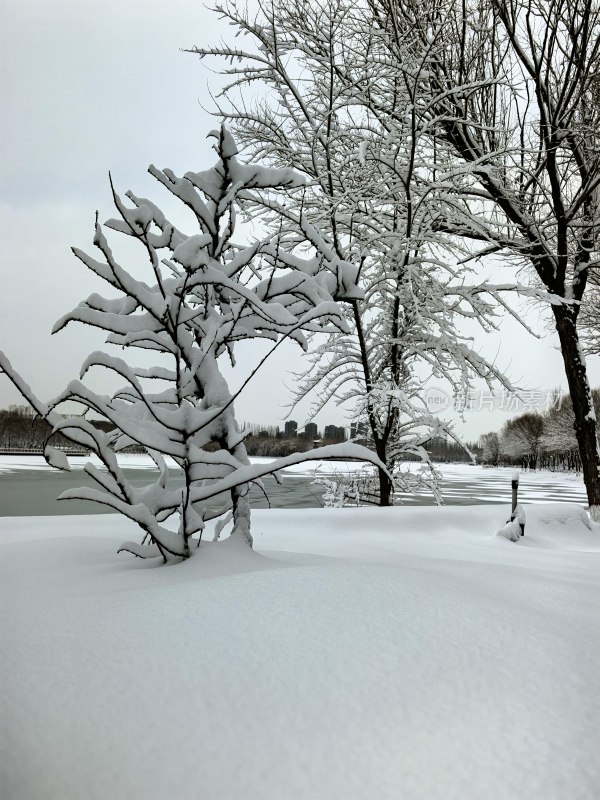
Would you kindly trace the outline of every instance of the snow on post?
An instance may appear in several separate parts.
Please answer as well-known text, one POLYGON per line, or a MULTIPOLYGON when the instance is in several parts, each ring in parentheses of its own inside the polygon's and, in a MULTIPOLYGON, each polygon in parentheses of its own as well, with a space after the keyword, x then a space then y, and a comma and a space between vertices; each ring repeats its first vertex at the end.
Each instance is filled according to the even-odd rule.
MULTIPOLYGON (((293 252, 297 238, 288 247, 281 233, 244 246, 232 242, 238 210, 249 211, 255 195, 301 187, 305 180, 290 169, 267 168, 238 161, 235 141, 224 125, 214 133, 217 162, 211 169, 178 177, 169 169, 148 168, 150 173, 192 212, 198 229, 190 235, 178 229, 153 202, 128 192, 129 205, 112 189, 118 216, 105 225, 139 242, 148 270, 145 281, 139 280, 116 260, 102 225, 96 221, 94 244, 100 255, 98 259, 74 247, 73 251, 80 261, 110 287, 111 299, 93 294, 54 324, 54 333, 75 321, 107 331, 107 342, 129 352, 140 349, 156 351, 160 363, 144 369, 106 352, 92 352, 82 366, 80 380, 74 380, 51 404, 43 405, 1 352, 0 367, 41 416, 72 441, 91 450, 101 461, 103 470, 87 463, 85 470, 97 487, 66 490, 59 499, 81 498, 103 504, 135 521, 144 532, 142 543, 126 542, 120 548, 143 558, 181 559, 190 556, 209 519, 232 520, 232 533, 251 545, 249 487, 264 475, 301 461, 317 458, 359 458, 383 466, 372 452, 357 445, 332 446, 290 456, 267 465, 250 465, 244 443, 247 433, 239 429, 234 416, 234 400, 219 365, 225 356, 233 361, 236 342, 265 337, 276 347, 287 338, 306 348, 306 333, 345 330, 346 324, 337 297, 356 297, 355 271, 335 254, 303 259, 293 252), (156 480, 142 487, 132 485, 118 463, 116 453, 131 445, 144 446, 156 466, 156 480), (108 370, 122 378, 123 386, 111 397, 97 395, 82 382, 87 371, 99 368, 108 370), (83 417, 64 418, 54 410, 63 401, 74 401, 113 425, 108 434, 83 417), (174 461, 183 476, 183 488, 169 489, 166 457, 174 461), (204 501, 223 492, 229 498, 218 511, 208 511, 204 501)), ((68 469, 67 459, 48 447, 45 456, 52 467, 68 469)))
POLYGON ((512 476, 511 482, 512 494, 512 504, 511 508, 513 514, 514 513, 518 500, 519 473, 515 471, 512 476))

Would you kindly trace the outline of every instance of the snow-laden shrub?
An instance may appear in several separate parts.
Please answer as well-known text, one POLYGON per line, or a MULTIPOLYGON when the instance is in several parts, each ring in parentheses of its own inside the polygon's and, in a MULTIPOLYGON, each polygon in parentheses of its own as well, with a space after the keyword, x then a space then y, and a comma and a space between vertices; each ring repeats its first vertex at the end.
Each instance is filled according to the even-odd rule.
MULTIPOLYGON (((313 484, 324 487, 325 491, 322 496, 325 507, 337 507, 371 505, 379 505, 379 484, 376 472, 368 465, 361 469, 345 471, 328 469, 326 474, 322 473, 320 467, 315 470, 313 484)), ((438 504, 443 503, 440 488, 441 473, 431 464, 418 464, 412 463, 396 469, 391 475, 394 496, 396 504, 402 504, 403 498, 424 491, 432 494, 438 504)))
POLYGON ((507 539, 512 542, 518 542, 521 536, 521 531, 519 522, 515 519, 506 523, 503 527, 496 532, 495 536, 503 536, 507 539))
MULTIPOLYGON (((78 379, 48 405, 41 402, 1 353, 0 367, 42 417, 71 441, 90 449, 101 460, 104 470, 89 463, 84 468, 98 487, 67 490, 60 499, 79 498, 105 504, 136 522, 144 532, 143 543, 127 542, 121 547, 140 557, 188 558, 192 537, 200 538, 208 519, 232 519, 233 531, 251 546, 249 484, 278 469, 313 458, 359 458, 381 464, 365 447, 345 444, 292 455, 267 465, 250 465, 243 442, 249 432, 240 431, 234 416, 234 400, 219 366, 227 355, 235 364, 234 349, 238 341, 259 338, 271 339, 274 348, 287 338, 306 348, 305 333, 343 330, 346 324, 338 301, 357 299, 356 269, 338 258, 331 247, 327 248, 315 227, 306 223, 306 241, 287 240, 283 226, 277 234, 244 246, 232 242, 238 212, 252 209, 258 194, 302 188, 304 180, 289 168, 274 169, 239 162, 235 142, 225 127, 215 132, 216 166, 202 172, 187 172, 181 179, 168 169, 149 168, 149 172, 193 213, 197 228, 191 235, 179 230, 152 201, 127 192, 128 205, 112 190, 119 218, 107 221, 106 226, 139 242, 147 265, 147 281, 138 280, 116 260, 102 225, 96 221, 94 243, 101 256, 100 260, 78 249, 72 250, 84 265, 110 287, 111 299, 93 294, 57 322, 53 333, 76 321, 107 331, 107 342, 129 351, 137 349, 156 351, 157 365, 141 369, 105 352, 93 352, 83 363, 80 379, 92 368, 104 368, 122 377, 125 385, 111 397, 96 394, 78 379), (132 485, 118 463, 116 453, 133 444, 144 446, 156 465, 157 479, 141 488, 132 485), (63 401, 74 401, 111 423, 113 431, 105 433, 83 417, 62 418, 55 409, 63 401), (168 489, 166 456, 174 460, 183 476, 183 489, 168 489), (209 511, 204 502, 225 491, 230 498, 218 511, 209 511), (317 244, 317 257, 298 256, 296 245, 317 244)), ((45 455, 51 467, 69 470, 66 455, 47 445, 45 455)))
POLYGON ((313 485, 322 486, 325 490, 322 496, 324 507, 329 508, 341 508, 347 505, 347 487, 343 482, 339 482, 332 478, 321 477, 313 481, 313 485))
POLYGON ((526 522, 526 515, 524 507, 520 504, 517 504, 511 514, 510 520, 500 529, 496 533, 497 536, 503 536, 510 541, 515 542, 519 541, 523 533, 526 522))

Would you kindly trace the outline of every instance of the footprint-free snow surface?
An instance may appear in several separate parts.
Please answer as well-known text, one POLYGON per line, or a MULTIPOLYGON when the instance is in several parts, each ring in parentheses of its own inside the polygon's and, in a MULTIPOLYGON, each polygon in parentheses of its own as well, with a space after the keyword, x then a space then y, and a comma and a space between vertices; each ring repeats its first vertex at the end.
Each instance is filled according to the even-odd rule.
POLYGON ((189 562, 166 567, 115 554, 120 541, 137 535, 124 519, 105 516, 0 519, 1 796, 10 800, 470 800, 596 800, 600 785, 600 531, 576 505, 528 505, 526 535, 515 544, 493 534, 507 519, 501 506, 281 511, 253 512, 254 552, 232 539, 202 545, 189 562))

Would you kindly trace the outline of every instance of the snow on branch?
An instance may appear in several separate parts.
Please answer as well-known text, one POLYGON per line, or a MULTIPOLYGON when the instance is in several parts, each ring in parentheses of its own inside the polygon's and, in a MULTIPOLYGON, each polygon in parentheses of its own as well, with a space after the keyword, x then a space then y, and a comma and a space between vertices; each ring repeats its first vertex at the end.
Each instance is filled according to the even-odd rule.
MULTIPOLYGON (((170 170, 148 170, 165 188, 194 212, 199 230, 189 236, 176 229, 155 203, 126 194, 133 207, 123 202, 110 182, 119 219, 110 220, 107 227, 137 240, 148 255, 150 270, 148 282, 136 279, 115 259, 101 224, 96 223, 94 243, 104 260, 98 260, 81 251, 73 251, 86 267, 120 293, 110 300, 94 293, 54 325, 54 333, 74 321, 107 331, 107 342, 118 344, 128 352, 138 348, 159 350, 170 363, 143 369, 107 352, 93 352, 83 362, 80 381, 73 381, 48 405, 41 403, 1 353, 0 367, 36 410, 66 437, 86 447, 99 457, 103 471, 88 463, 85 469, 97 486, 64 491, 60 499, 80 498, 103 504, 136 522, 145 534, 142 544, 126 543, 121 547, 139 557, 186 558, 191 554, 190 540, 201 536, 207 520, 232 514, 234 534, 251 544, 248 484, 275 470, 311 458, 358 458, 385 469, 373 452, 355 445, 296 455, 270 465, 251 466, 234 414, 234 401, 220 368, 221 356, 233 356, 236 342, 259 337, 271 340, 274 348, 288 338, 305 346, 304 332, 347 331, 346 315, 335 298, 357 292, 352 270, 330 247, 320 250, 317 256, 295 252, 301 241, 268 233, 264 239, 246 245, 233 242, 238 211, 251 209, 265 192, 265 202, 273 203, 273 195, 305 186, 305 178, 290 168, 274 168, 239 161, 237 145, 225 125, 213 133, 217 160, 211 169, 178 177, 170 170), (134 486, 119 466, 115 453, 132 443, 145 447, 157 467, 157 479, 142 487, 134 486), (87 372, 102 367, 121 377, 126 383, 110 397, 97 395, 82 382, 87 372), (82 417, 62 418, 54 408, 71 400, 111 424, 112 431, 104 432, 82 417), (173 458, 184 481, 181 489, 168 489, 165 455, 173 458), (206 507, 206 499, 227 491, 231 499, 217 512, 206 507), (162 381, 167 387, 148 393, 145 381, 162 381)), ((52 467, 68 469, 68 460, 49 446, 45 456, 52 467)), ((307 223, 306 247, 325 242, 315 225, 307 223)), ((251 381, 264 358, 251 373, 251 381)))

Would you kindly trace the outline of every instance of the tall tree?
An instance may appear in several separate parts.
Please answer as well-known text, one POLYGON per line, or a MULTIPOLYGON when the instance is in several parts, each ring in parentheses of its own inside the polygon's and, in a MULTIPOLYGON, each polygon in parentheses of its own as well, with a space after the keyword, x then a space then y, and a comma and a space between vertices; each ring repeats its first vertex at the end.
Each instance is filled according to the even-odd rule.
POLYGON ((597 101, 600 77, 600 7, 597 0, 430 0, 369 0, 373 19, 386 40, 399 75, 410 69, 410 52, 417 46, 428 51, 428 70, 422 75, 419 118, 435 126, 434 146, 447 152, 454 164, 446 177, 463 188, 463 212, 460 219, 447 212, 444 228, 484 244, 481 252, 507 253, 518 262, 532 266, 540 288, 546 291, 561 349, 575 416, 575 429, 592 518, 600 521, 600 456, 589 383, 578 330, 578 318, 591 270, 598 268, 600 161, 600 105, 597 101))
POLYGON ((589 281, 589 286, 582 304, 579 322, 584 348, 587 354, 591 355, 600 356, 600 271, 590 272, 589 281))
MULTIPOLYGON (((328 402, 353 401, 356 417, 367 422, 375 449, 390 473, 406 453, 428 459, 424 445, 445 427, 427 406, 427 387, 441 380, 458 396, 467 394, 474 379, 509 384, 494 364, 487 362, 460 329, 460 319, 474 320, 484 332, 493 328, 495 308, 503 302, 494 287, 472 279, 467 262, 472 253, 462 240, 440 229, 440 205, 452 201, 452 186, 432 165, 430 125, 423 126, 415 111, 420 75, 428 66, 419 52, 412 55, 412 74, 395 72, 384 43, 366 18, 367 5, 338 0, 308 4, 300 0, 275 0, 262 4, 256 17, 233 3, 216 9, 244 36, 244 50, 236 45, 194 49, 201 56, 224 57, 231 80, 218 101, 218 112, 233 123, 239 139, 255 154, 280 167, 291 165, 307 178, 306 190, 290 204, 265 206, 267 222, 275 211, 275 230, 284 216, 303 239, 309 224, 324 232, 324 241, 314 242, 323 257, 332 253, 357 267, 365 298, 354 302, 347 316, 351 329, 315 343, 310 368, 300 379, 297 400, 316 392, 315 412, 328 402), (255 103, 247 98, 259 82, 255 103)), ((379 472, 379 491, 382 505, 392 502, 394 486, 385 470, 379 472)))
MULTIPOLYGON (((556 400, 545 414, 544 431, 542 438, 542 448, 547 453, 559 453, 577 449, 574 424, 575 418, 572 401, 570 395, 563 395, 557 393, 556 400)), ((596 419, 596 428, 600 431, 600 388, 592 389, 592 398, 596 419)))
POLYGON ((541 414, 529 412, 508 421, 503 427, 500 438, 500 452, 512 459, 520 459, 529 468, 534 469, 538 467, 543 445, 543 437, 545 430, 545 417, 541 414))
POLYGON ((489 432, 481 436, 479 443, 482 451, 481 458, 483 463, 497 467, 500 453, 500 438, 497 432, 489 432))
MULTIPOLYGON (((232 519, 232 534, 251 545, 249 484, 278 469, 312 458, 356 457, 380 464, 371 451, 356 445, 336 445, 290 456, 265 465, 250 465, 243 440, 250 433, 239 429, 234 416, 234 401, 220 368, 221 359, 229 355, 233 362, 236 342, 262 337, 277 345, 286 338, 306 347, 305 333, 346 327, 337 300, 353 300, 357 295, 355 270, 332 253, 330 260, 300 257, 270 238, 239 246, 232 241, 240 205, 252 207, 255 193, 301 187, 305 181, 290 169, 274 169, 240 162, 232 136, 223 125, 215 134, 217 161, 213 169, 177 176, 169 169, 148 168, 151 174, 191 211, 199 229, 190 236, 176 228, 153 202, 128 192, 129 206, 112 190, 119 217, 106 225, 138 241, 144 254, 151 282, 139 281, 118 262, 97 220, 94 241, 102 260, 74 248, 75 255, 113 290, 111 300, 94 293, 56 323, 54 333, 74 320, 108 332, 107 341, 130 351, 139 348, 155 351, 160 362, 148 369, 132 366, 121 358, 100 351, 92 353, 83 364, 81 377, 92 367, 106 368, 126 382, 111 398, 95 394, 81 380, 72 382, 52 403, 43 404, 0 352, 0 367, 39 413, 67 438, 92 450, 100 458, 103 470, 89 463, 84 468, 99 488, 82 488, 65 491, 59 499, 80 498, 104 504, 136 522, 145 533, 144 543, 126 542, 121 547, 140 557, 187 558, 209 519, 232 519), (139 488, 132 484, 118 462, 116 453, 134 442, 145 447, 159 470, 155 481, 139 488), (103 432, 82 417, 64 418, 54 409, 65 401, 74 401, 111 423, 114 432, 103 432), (184 477, 182 489, 167 487, 168 468, 166 458, 172 459, 184 477), (223 493, 230 495, 220 510, 210 512, 204 501, 223 493), (257 280, 257 269, 262 263, 263 277, 257 280), (159 387, 150 392, 147 382, 159 387)), ((68 457, 48 444, 45 454, 50 466, 69 470, 68 457)))

